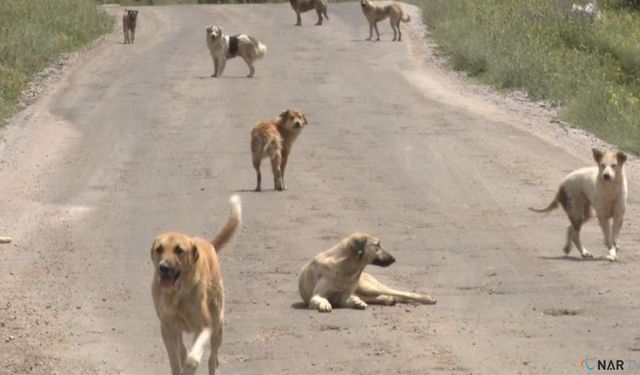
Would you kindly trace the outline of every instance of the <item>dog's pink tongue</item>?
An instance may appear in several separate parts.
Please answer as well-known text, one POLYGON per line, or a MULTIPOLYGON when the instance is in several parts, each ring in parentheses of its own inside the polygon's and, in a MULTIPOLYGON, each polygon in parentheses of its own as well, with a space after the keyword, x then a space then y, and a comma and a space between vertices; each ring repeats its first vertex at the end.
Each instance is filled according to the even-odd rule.
POLYGON ((174 282, 173 278, 167 277, 161 277, 160 283, 161 287, 166 288, 170 288, 173 286, 174 282))

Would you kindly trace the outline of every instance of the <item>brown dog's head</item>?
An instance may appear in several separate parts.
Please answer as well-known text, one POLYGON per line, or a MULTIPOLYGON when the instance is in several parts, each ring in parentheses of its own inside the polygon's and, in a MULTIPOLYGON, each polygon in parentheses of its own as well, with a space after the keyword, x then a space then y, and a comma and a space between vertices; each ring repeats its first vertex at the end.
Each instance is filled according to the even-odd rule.
POLYGON ((308 125, 307 119, 304 113, 298 110, 294 109, 289 109, 282 111, 279 115, 283 127, 288 130, 295 130, 300 131, 304 126, 308 125))
POLYGON ((151 259, 155 268, 155 277, 157 277, 161 289, 166 290, 172 290, 176 285, 181 283, 183 278, 191 272, 198 259, 198 248, 194 241, 188 236, 178 233, 167 233, 156 237, 151 248, 151 259))
POLYGON ((361 7, 364 8, 369 7, 370 5, 370 1, 368 0, 361 0, 360 3, 361 7))
POLYGON ((206 28, 206 32, 207 38, 213 41, 214 40, 221 38, 223 35, 223 28, 218 26, 212 25, 211 25, 206 28))
POLYGON ((622 176, 623 164, 627 161, 627 156, 621 152, 604 152, 598 149, 594 148, 592 150, 594 159, 598 165, 599 171, 599 177, 606 181, 615 181, 620 176, 622 176))
POLYGON ((131 20, 134 21, 137 19, 138 11, 139 10, 126 9, 126 11, 131 20))
POLYGON ((364 264, 371 264, 383 267, 386 267, 395 262, 395 258, 381 247, 380 240, 366 233, 353 233, 347 240, 347 245, 353 257, 354 255, 358 260, 364 264))

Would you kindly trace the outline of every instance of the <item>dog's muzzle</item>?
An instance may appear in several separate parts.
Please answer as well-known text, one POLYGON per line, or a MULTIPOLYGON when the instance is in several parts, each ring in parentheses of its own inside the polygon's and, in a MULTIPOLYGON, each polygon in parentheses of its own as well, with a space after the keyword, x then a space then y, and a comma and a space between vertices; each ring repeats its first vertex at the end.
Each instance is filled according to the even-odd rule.
POLYGON ((293 127, 296 129, 302 128, 301 127, 301 123, 299 122, 295 122, 293 127))
POLYGON ((395 258, 394 257, 390 255, 385 255, 387 256, 382 256, 374 258, 372 262, 372 264, 377 266, 386 267, 394 263, 395 262, 395 258))
POLYGON ((165 262, 161 262, 158 267, 158 271, 160 279, 160 284, 162 288, 170 288, 174 286, 177 280, 180 275, 180 271, 165 262))
POLYGON ((612 179, 611 175, 607 174, 604 174, 603 176, 604 180, 609 181, 612 179))

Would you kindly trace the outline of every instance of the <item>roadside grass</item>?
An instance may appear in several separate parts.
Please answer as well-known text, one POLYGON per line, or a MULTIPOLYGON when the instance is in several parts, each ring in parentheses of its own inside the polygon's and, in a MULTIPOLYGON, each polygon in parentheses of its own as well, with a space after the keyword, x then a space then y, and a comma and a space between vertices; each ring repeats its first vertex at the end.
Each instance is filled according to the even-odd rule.
POLYGON ((73 51, 86 44, 98 36, 110 31, 113 23, 112 18, 99 8, 94 1, 82 0, 0 0, 0 67, 0 126, 4 123, 7 117, 12 113, 19 98, 26 85, 33 79, 35 75, 49 65, 62 53, 73 51))
POLYGON ((423 8, 425 19, 442 52, 447 56, 453 69, 466 71, 469 75, 500 89, 522 89, 535 99, 545 99, 562 106, 562 119, 585 129, 623 149, 640 153, 640 42, 640 14, 624 6, 624 0, 611 0, 601 5, 603 18, 593 20, 569 13, 573 0, 412 0, 423 8))

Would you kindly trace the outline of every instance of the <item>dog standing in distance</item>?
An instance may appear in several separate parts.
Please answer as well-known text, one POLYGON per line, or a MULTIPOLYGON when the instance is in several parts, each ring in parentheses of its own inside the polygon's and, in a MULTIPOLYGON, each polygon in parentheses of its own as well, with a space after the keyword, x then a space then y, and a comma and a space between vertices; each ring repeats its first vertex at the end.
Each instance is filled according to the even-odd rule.
POLYGON ((126 8, 122 18, 123 24, 124 42, 125 44, 134 43, 135 39, 135 31, 137 23, 138 10, 127 9, 126 8))
POLYGON ((369 24, 369 28, 370 34, 367 40, 371 40, 374 28, 377 35, 377 41, 380 40, 379 32, 377 27, 377 23, 389 17, 394 36, 393 41, 401 41, 402 35, 400 29, 400 23, 405 22, 406 23, 410 21, 410 15, 403 19, 403 11, 401 6, 396 3, 385 5, 376 5, 370 0, 361 0, 360 4, 363 12, 369 24))
POLYGON ((302 269, 299 278, 299 293, 305 304, 311 309, 316 309, 320 312, 330 312, 334 306, 358 309, 365 309, 368 303, 375 304, 392 305, 398 302, 411 302, 425 304, 435 304, 436 300, 429 296, 395 290, 383 284, 370 275, 362 271, 369 264, 386 267, 392 264, 396 259, 382 248, 378 239, 365 233, 354 233, 330 249, 317 255, 307 264, 302 269))
POLYGON ((240 225, 241 219, 241 204, 239 196, 235 195, 230 198, 231 214, 225 226, 211 241, 174 232, 166 233, 156 237, 151 248, 151 259, 155 270, 152 283, 152 293, 155 309, 160 322, 162 336, 170 361, 172 375, 194 375, 201 361, 206 347, 210 342, 211 353, 208 363, 209 375, 214 375, 218 366, 218 352, 222 339, 224 312, 224 291, 217 254, 232 237, 240 225), (195 341, 188 355, 182 339, 183 332, 195 333, 195 341))
POLYGON ((617 261, 617 241, 622 227, 627 198, 627 184, 624 167, 627 157, 623 152, 603 152, 595 148, 591 151, 598 166, 579 169, 567 175, 562 182, 554 199, 546 208, 541 209, 529 208, 535 212, 548 212, 561 205, 566 213, 570 222, 567 231, 567 235, 564 253, 569 254, 572 242, 580 252, 583 258, 591 258, 594 256, 582 246, 580 238, 580 230, 582 226, 591 216, 591 207, 594 208, 604 235, 605 243, 608 249, 607 259, 617 261), (613 225, 609 222, 613 218, 613 225))
POLYGON ((297 19, 296 26, 301 26, 301 13, 303 13, 315 9, 318 16, 318 22, 314 25, 323 25, 323 15, 328 21, 329 19, 327 12, 327 0, 290 0, 291 6, 296 13, 297 19))
POLYGON ((255 70, 253 64, 256 60, 264 57, 267 51, 267 47, 259 41, 253 37, 243 34, 231 36, 224 34, 223 28, 211 25, 206 28, 206 43, 213 61, 214 67, 214 73, 211 77, 217 77, 221 76, 224 70, 227 60, 239 56, 243 59, 248 66, 250 70, 248 77, 253 77, 255 70))
POLYGON ((308 123, 305 114, 298 110, 290 109, 282 112, 274 119, 270 121, 263 121, 253 126, 251 132, 251 142, 252 160, 257 176, 257 183, 255 191, 261 191, 261 178, 260 165, 263 158, 268 157, 271 159, 272 169, 274 177, 274 189, 280 191, 286 189, 284 182, 284 173, 293 143, 303 129, 308 123))

